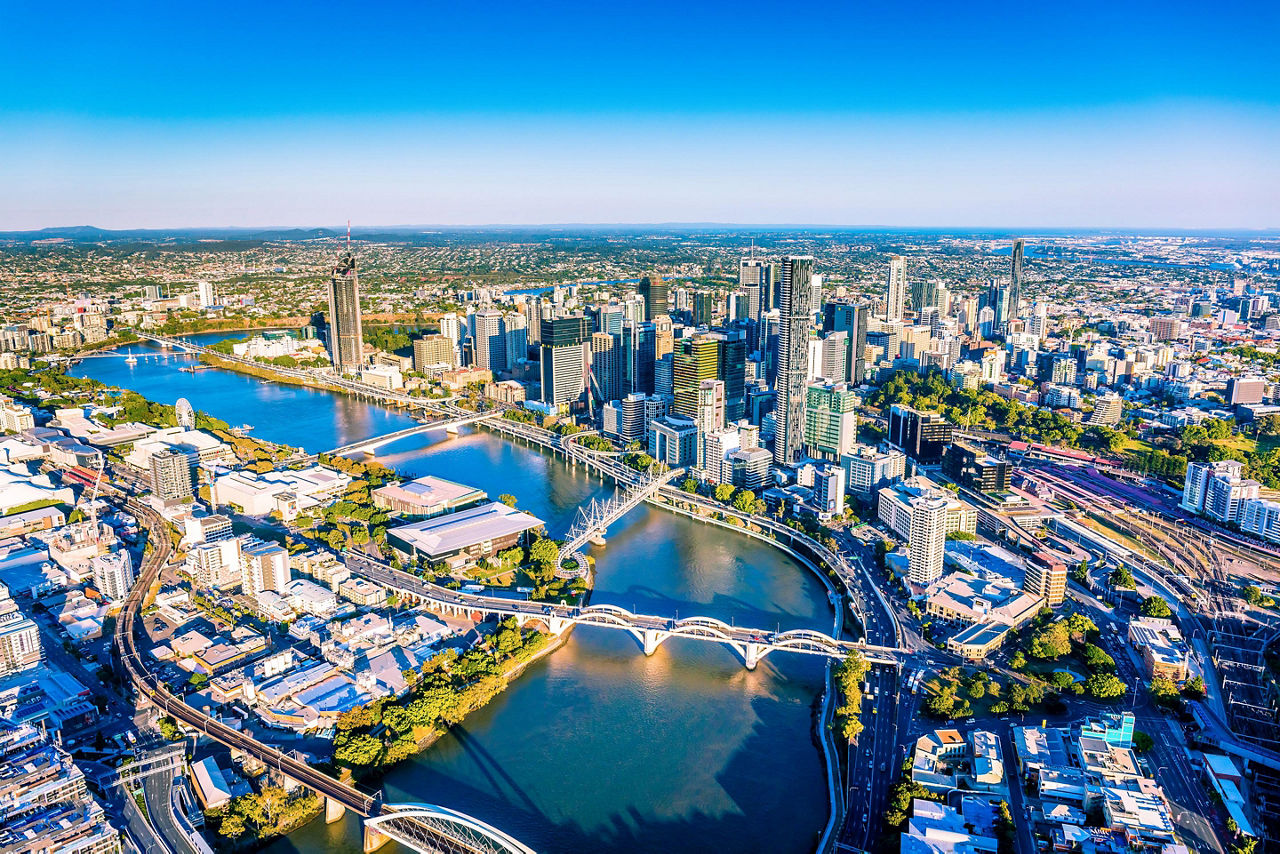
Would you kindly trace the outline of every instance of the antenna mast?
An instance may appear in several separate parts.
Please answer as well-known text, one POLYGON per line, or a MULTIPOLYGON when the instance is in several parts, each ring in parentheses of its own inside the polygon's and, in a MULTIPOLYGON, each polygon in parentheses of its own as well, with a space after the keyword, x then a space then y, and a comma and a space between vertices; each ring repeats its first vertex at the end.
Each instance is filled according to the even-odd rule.
POLYGON ((351 227, 350 220, 348 220, 347 225, 347 236, 346 240, 348 253, 350 251, 351 245, 351 227))

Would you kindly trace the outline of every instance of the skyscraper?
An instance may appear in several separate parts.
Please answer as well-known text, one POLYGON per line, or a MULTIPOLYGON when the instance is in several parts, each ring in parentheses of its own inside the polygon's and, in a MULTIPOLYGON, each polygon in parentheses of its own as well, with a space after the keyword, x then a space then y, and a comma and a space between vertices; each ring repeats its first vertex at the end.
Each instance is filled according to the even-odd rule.
POLYGON ((542 401, 558 406, 571 406, 579 402, 587 387, 587 377, 590 361, 587 342, 590 336, 590 321, 582 314, 541 320, 540 343, 542 401))
POLYGON ((679 342, 674 355, 673 378, 674 404, 671 411, 692 418, 697 418, 698 392, 703 381, 716 379, 719 371, 719 341, 710 335, 700 334, 679 342))
POLYGON ((617 400, 621 397, 621 359, 622 349, 620 345, 619 337, 603 332, 596 332, 591 335, 591 395, 594 405, 602 405, 610 401, 617 400))
MULTIPOLYGON (((842 331, 848 333, 847 380, 857 385, 864 381, 866 370, 865 354, 870 313, 869 306, 840 302, 828 302, 824 307, 823 331, 828 333, 842 331)), ((827 378, 836 381, 835 377, 827 378)))
POLYGON ((354 256, 349 247, 333 269, 329 292, 328 343, 334 369, 340 373, 355 372, 363 363, 363 340, 357 270, 354 256))
POLYGON ((645 319, 651 321, 656 318, 668 315, 670 309, 669 300, 669 288, 658 273, 650 273, 643 276, 637 288, 637 293, 645 299, 645 319))
POLYGON ((495 375, 508 369, 507 360, 505 326, 502 312, 495 310, 485 310, 474 315, 474 366, 479 369, 492 371, 495 375))
POLYGON ((711 326, 713 321, 715 297, 714 292, 703 290, 693 292, 693 322, 695 326, 711 326))
POLYGON ((732 330, 724 333, 713 333, 720 343, 718 357, 717 377, 724 382, 725 388, 726 419, 730 422, 737 421, 745 416, 746 363, 748 347, 744 332, 740 330, 732 330))
POLYGON ((780 294, 780 316, 778 354, 776 421, 774 444, 774 462, 780 466, 789 466, 798 458, 803 444, 804 416, 808 366, 808 338, 813 316, 811 312, 811 284, 813 260, 811 256, 789 256, 783 261, 780 294))
POLYGON ((1024 239, 1019 238, 1014 241, 1011 258, 1011 278, 1008 310, 1009 320, 1019 319, 1020 315, 1020 306, 1024 251, 1024 239))
POLYGON ((889 274, 886 295, 886 320, 891 321, 899 321, 903 319, 907 290, 905 258, 899 255, 890 255, 889 274))
POLYGON ((626 394, 637 393, 649 395, 655 392, 656 334, 655 324, 648 322, 627 320, 623 322, 621 338, 622 358, 622 380, 626 394))

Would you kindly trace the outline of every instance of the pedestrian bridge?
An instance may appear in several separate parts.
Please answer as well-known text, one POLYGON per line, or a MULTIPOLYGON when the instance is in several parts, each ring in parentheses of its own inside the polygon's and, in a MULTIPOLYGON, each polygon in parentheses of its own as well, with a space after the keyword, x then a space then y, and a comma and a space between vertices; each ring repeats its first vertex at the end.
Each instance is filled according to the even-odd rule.
POLYGON ((747 668, 752 669, 769 654, 780 651, 843 658, 855 652, 874 663, 896 666, 907 652, 897 647, 886 647, 835 639, 821 632, 807 629, 796 629, 780 632, 732 625, 716 618, 696 616, 681 619, 633 613, 616 605, 600 604, 584 607, 474 594, 449 589, 389 566, 362 554, 347 552, 347 565, 350 570, 398 592, 402 601, 423 603, 435 611, 456 616, 497 617, 514 617, 520 625, 540 621, 551 634, 559 635, 576 624, 625 631, 635 637, 646 655, 651 655, 669 638, 689 638, 727 645, 739 654, 747 668))
POLYGON ((681 467, 660 474, 652 471, 641 475, 637 481, 627 486, 625 490, 603 503, 594 498, 587 506, 580 508, 577 521, 567 534, 557 560, 557 574, 563 577, 586 577, 588 564, 583 550, 590 541, 601 541, 608 527, 684 472, 681 467), (577 569, 565 570, 565 564, 570 561, 576 561, 577 569))

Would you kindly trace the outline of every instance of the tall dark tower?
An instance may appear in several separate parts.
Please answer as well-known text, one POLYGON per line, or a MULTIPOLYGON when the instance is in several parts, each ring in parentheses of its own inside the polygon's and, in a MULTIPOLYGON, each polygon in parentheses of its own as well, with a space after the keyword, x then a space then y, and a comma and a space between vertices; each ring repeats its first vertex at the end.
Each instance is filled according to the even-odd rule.
POLYGON ((643 276, 637 288, 637 293, 645 299, 645 318, 648 322, 660 317, 666 317, 669 313, 669 288, 659 274, 653 273, 643 276))
POLYGON ((800 454, 803 438, 808 367, 808 339, 813 320, 811 309, 813 257, 808 256, 789 256, 783 261, 780 294, 780 314, 775 420, 774 461, 778 466, 788 466, 794 463, 800 454))
POLYGON ((346 373, 359 368, 363 361, 363 342, 357 271, 355 259, 348 240, 348 247, 333 269, 329 290, 328 343, 333 367, 340 373, 346 373))
POLYGON ((1011 281, 1008 302, 1008 320, 1017 319, 1020 315, 1021 288, 1023 273, 1024 245, 1024 239, 1019 238, 1014 241, 1011 259, 1011 281))

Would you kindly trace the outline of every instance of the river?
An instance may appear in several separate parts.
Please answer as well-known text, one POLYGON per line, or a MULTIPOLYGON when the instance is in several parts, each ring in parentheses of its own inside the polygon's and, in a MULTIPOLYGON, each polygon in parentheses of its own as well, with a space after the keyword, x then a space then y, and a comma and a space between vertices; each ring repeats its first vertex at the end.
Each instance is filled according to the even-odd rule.
MULTIPOLYGON (((561 649, 528 668, 505 692, 423 753, 390 771, 384 779, 388 803, 436 803, 471 814, 509 833, 539 852, 812 851, 828 812, 822 756, 812 737, 813 707, 823 682, 823 662, 817 657, 777 654, 749 672, 728 647, 689 639, 669 641, 647 658, 629 633, 579 627, 561 649)), ((823 585, 779 551, 740 535, 643 505, 612 527, 605 548, 596 548, 597 576, 592 601, 659 615, 704 615, 762 628, 832 627, 823 585)), ((255 436, 320 450, 409 425, 405 416, 337 394, 277 384, 221 370, 179 372, 191 357, 175 355, 130 366, 120 358, 85 359, 76 372, 168 404, 186 396, 196 408, 234 424, 253 423, 255 436)), ((542 518, 554 534, 565 531, 581 503, 611 494, 611 485, 536 450, 481 430, 454 437, 416 435, 380 449, 378 459, 410 477, 430 473, 518 497, 519 507, 542 518)), ((359 823, 349 817, 330 826, 319 820, 269 847, 269 852, 362 852, 359 823)), ((228 335, 195 336, 205 344, 228 335)))

